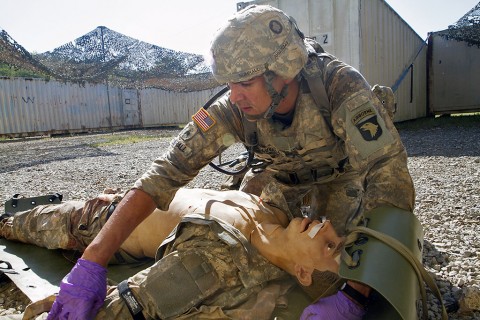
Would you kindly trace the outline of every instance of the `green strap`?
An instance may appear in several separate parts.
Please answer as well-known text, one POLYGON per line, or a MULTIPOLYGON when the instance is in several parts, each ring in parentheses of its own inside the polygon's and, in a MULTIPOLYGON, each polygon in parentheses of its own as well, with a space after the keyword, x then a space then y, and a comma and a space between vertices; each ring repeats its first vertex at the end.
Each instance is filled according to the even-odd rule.
MULTIPOLYGON (((347 244, 351 244, 358 238, 358 234, 362 233, 375 238, 389 246, 404 257, 410 264, 414 270, 416 272, 422 297, 423 313, 424 319, 428 319, 428 312, 425 286, 423 282, 424 281, 439 301, 442 308, 442 320, 447 320, 448 316, 439 290, 436 284, 432 278, 423 267, 420 261, 416 259, 408 248, 402 243, 396 239, 383 233, 371 229, 366 227, 358 226, 351 229, 346 241, 347 244)), ((342 258, 348 266, 355 266, 358 262, 358 258, 354 257, 352 258, 344 249, 342 253, 342 258)))

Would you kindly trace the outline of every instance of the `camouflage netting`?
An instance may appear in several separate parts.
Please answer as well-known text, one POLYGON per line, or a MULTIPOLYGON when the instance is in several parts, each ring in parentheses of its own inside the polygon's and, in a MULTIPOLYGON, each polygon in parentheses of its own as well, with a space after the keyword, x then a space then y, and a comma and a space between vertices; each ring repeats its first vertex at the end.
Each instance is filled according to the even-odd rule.
POLYGON ((476 6, 467 13, 453 25, 452 25, 446 30, 441 31, 437 33, 441 36, 447 39, 454 39, 454 40, 467 42, 469 45, 473 46, 475 45, 480 48, 480 2, 476 6))
POLYGON ((0 29, 0 63, 6 64, 12 68, 21 68, 29 71, 33 73, 37 73, 43 76, 50 75, 49 69, 33 58, 32 55, 8 35, 8 33, 4 30, 0 29))
POLYGON ((39 77, 47 77, 65 81, 103 83, 108 80, 109 85, 132 88, 158 88, 166 90, 183 91, 193 91, 213 88, 218 86, 202 56, 163 48, 128 37, 104 27, 99 27, 89 33, 71 42, 61 46, 51 51, 39 54, 31 54, 8 35, 6 31, 0 29, 0 63, 14 69, 21 69, 39 77))

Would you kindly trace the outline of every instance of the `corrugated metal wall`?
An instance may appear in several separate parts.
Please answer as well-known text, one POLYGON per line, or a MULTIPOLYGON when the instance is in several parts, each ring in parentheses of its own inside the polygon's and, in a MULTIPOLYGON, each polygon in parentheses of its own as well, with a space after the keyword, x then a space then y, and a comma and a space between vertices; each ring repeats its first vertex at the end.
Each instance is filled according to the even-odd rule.
POLYGON ((143 125, 144 127, 155 126, 159 124, 176 124, 188 122, 193 114, 212 96, 218 91, 218 89, 199 91, 194 93, 190 92, 186 93, 166 91, 155 89, 145 89, 140 91, 143 125))
POLYGON ((431 52, 429 71, 430 91, 429 107, 431 112, 435 114, 444 114, 468 112, 478 112, 480 109, 480 48, 474 45, 470 45, 466 42, 453 39, 448 39, 438 34, 434 33, 430 35, 429 44, 431 52))
POLYGON ((87 83, 82 85, 36 79, 15 78, 11 79, 0 79, 0 134, 26 134, 75 131, 93 128, 107 128, 121 125, 121 118, 119 104, 120 93, 114 88, 109 88, 110 99, 107 98, 107 85, 91 85, 87 83), (112 118, 112 124, 109 123, 112 118))
MULTIPOLYGON (((295 18, 300 28, 308 36, 314 36, 327 51, 360 70, 372 85, 376 83, 392 86, 402 79, 396 92, 398 107, 395 121, 402 121, 425 116, 427 111, 426 48, 423 41, 384 0, 260 0, 255 2, 261 4, 269 4, 280 8, 295 18)), ((192 114, 219 89, 185 93, 177 93, 153 89, 137 90, 113 88, 106 85, 81 85, 36 79, 30 80, 19 78, 17 79, 0 79, 0 135, 10 135, 14 136, 61 132, 71 132, 110 128, 147 127, 188 122, 192 114)))
POLYGON ((208 100, 218 89, 184 93, 178 93, 154 89, 137 90, 133 89, 123 89, 112 87, 102 84, 77 84, 39 79, 11 78, 0 78, 0 136, 9 136, 13 137, 60 133, 68 133, 89 131, 105 129, 117 129, 137 127, 151 127, 156 126, 187 123, 190 119, 192 114, 208 100))
POLYGON ((397 100, 397 112, 395 116, 395 121, 400 121, 424 117, 427 110, 427 89, 426 70, 427 48, 426 44, 404 20, 383 0, 360 0, 360 64, 359 70, 372 85, 376 83, 393 87, 397 81, 401 80, 395 93, 397 100))
POLYGON ((425 116, 427 108, 426 103, 426 47, 424 42, 402 18, 383 0, 258 0, 253 2, 259 4, 267 4, 280 8, 295 19, 300 29, 309 37, 315 37, 325 50, 341 60, 358 69, 365 77, 371 85, 378 84, 393 86, 408 67, 408 71, 400 84, 396 93, 398 110, 394 121, 401 121, 425 116), (413 67, 409 67, 413 62, 413 67))

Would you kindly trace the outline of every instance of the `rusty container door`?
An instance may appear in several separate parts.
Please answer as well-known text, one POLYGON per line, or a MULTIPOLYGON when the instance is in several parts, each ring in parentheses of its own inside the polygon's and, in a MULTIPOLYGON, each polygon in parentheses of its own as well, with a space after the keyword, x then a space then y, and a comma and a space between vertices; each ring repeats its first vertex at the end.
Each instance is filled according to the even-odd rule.
POLYGON ((139 98, 138 91, 135 89, 125 89, 122 91, 123 97, 123 122, 124 126, 129 127, 137 127, 141 126, 141 116, 139 98))

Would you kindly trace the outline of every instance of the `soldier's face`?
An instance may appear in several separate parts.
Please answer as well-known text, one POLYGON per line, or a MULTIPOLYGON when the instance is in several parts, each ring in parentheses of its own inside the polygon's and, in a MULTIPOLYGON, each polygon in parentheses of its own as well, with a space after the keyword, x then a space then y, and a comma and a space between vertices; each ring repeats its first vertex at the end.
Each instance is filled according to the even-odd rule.
POLYGON ((289 235, 289 241, 288 245, 295 249, 292 258, 297 261, 302 262, 315 268, 321 271, 327 271, 338 272, 340 249, 342 248, 343 238, 339 237, 331 224, 328 220, 323 223, 317 220, 312 221, 307 218, 294 218, 289 224, 287 228, 289 235))
MULTIPOLYGON (((231 90, 230 101, 234 104, 244 113, 248 115, 260 115, 266 112, 270 105, 272 100, 268 93, 263 75, 261 75, 246 81, 235 83, 230 83, 228 84, 231 90)), ((280 91, 285 83, 285 81, 279 77, 275 77, 272 84, 275 90, 280 91)))

